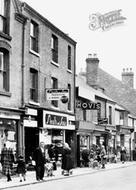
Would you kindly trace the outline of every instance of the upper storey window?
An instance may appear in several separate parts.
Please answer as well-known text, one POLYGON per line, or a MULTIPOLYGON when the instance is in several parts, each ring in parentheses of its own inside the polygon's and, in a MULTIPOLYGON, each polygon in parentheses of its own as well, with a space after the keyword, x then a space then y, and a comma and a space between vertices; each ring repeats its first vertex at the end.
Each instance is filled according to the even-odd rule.
POLYGON ((36 52, 37 54, 39 50, 38 49, 38 24, 33 21, 31 21, 30 28, 30 49, 36 52))
POLYGON ((52 58, 52 62, 53 61, 56 63, 58 63, 58 38, 54 35, 52 35, 51 42, 52 58))
POLYGON ((7 34, 9 34, 9 4, 10 0, 0 0, 0 32, 7 34))
POLYGON ((4 91, 8 92, 9 90, 9 54, 8 50, 4 49, 5 48, 0 48, 0 91, 4 91))

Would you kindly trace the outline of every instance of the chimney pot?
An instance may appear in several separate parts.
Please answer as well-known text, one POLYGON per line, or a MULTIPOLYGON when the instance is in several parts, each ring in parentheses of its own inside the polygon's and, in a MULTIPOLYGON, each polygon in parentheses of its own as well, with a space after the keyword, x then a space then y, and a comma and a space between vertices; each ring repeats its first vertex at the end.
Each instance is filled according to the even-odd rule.
POLYGON ((88 54, 88 58, 92 58, 92 54, 88 54))
POLYGON ((122 76, 122 82, 129 86, 129 87, 133 88, 134 84, 134 73, 132 72, 132 68, 125 68, 127 69, 123 69, 122 76))

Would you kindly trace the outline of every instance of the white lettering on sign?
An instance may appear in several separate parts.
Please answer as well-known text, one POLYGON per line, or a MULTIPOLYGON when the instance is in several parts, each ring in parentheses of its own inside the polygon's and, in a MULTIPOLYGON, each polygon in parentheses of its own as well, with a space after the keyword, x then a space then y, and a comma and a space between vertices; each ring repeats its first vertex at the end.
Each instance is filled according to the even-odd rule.
POLYGON ((45 123, 49 125, 66 126, 67 126, 67 117, 55 115, 50 114, 46 114, 45 117, 45 123))
POLYGON ((76 104, 76 108, 88 109, 93 110, 99 110, 101 106, 100 103, 95 103, 87 102, 83 102, 77 101, 76 104))

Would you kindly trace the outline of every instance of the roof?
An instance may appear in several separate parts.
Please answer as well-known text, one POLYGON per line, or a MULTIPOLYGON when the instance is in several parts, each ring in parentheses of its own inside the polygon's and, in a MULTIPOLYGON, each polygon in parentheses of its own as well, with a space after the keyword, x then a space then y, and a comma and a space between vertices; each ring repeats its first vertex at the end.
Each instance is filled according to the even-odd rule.
POLYGON ((85 98, 90 100, 94 101, 94 97, 92 96, 97 96, 104 99, 112 102, 115 103, 115 101, 100 91, 93 88, 86 83, 86 78, 83 76, 79 75, 77 76, 76 77, 76 87, 79 87, 79 95, 80 95, 85 98))
POLYGON ((118 103, 119 104, 124 106, 122 107, 126 107, 130 112, 136 116, 136 90, 123 83, 123 82, 116 78, 99 68, 98 69, 98 83, 101 87, 105 89, 105 94, 110 97, 118 103))

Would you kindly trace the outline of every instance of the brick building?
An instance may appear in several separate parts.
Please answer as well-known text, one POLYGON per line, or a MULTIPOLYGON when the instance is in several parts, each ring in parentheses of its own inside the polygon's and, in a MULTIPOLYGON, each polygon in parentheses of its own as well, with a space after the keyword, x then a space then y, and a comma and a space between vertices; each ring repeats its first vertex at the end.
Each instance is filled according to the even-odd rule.
MULTIPOLYGON (((0 14, 0 21, 3 25, 3 31, 0 32, 0 37, 1 63, 4 63, 4 53, 6 57, 5 63, 9 57, 8 63, 9 67, 6 67, 9 78, 7 77, 9 83, 3 83, 3 89, 7 85, 6 89, 1 91, 0 102, 1 107, 7 111, 13 113, 14 124, 17 130, 16 139, 17 147, 17 151, 25 154, 27 159, 31 156, 34 149, 39 143, 39 141, 45 141, 46 145, 56 141, 61 142, 65 141, 69 143, 75 140, 75 105, 74 101, 75 77, 75 60, 76 42, 58 28, 51 23, 27 4, 17 0, 10 1, 10 0, 5 1, 1 0, 3 6, 8 8, 7 14, 4 13, 4 16, 0 14), (67 103, 64 103, 60 100, 48 100, 46 92, 47 89, 67 89, 69 93, 69 99, 67 103), (4 28, 8 26, 8 30, 4 28), (7 21, 5 26, 4 27, 5 21, 7 21), (6 3, 10 4, 8 7, 6 3), (4 18, 6 14, 7 18, 4 18)), ((3 69, 3 81, 4 79, 4 71, 3 69)), ((7 129, 9 132, 9 128, 7 125, 7 129)), ((3 122, 2 126, 4 126, 3 122)))

